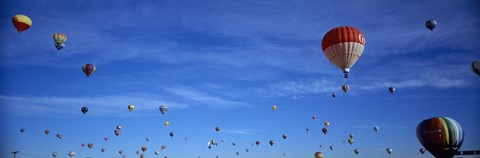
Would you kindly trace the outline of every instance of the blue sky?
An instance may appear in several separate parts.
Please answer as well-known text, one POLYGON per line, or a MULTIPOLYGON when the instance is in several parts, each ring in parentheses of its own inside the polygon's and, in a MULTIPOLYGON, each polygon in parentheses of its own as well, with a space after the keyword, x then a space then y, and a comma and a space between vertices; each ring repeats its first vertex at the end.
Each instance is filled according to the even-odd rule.
POLYGON ((471 62, 480 59, 478 2, 474 1, 337 1, 279 0, 209 1, 205 0, 165 1, 145 0, 100 1, 88 0, 81 1, 55 0, 33 1, 0 0, 0 107, 2 126, 0 157, 10 157, 13 150, 20 150, 17 158, 48 157, 55 151, 63 158, 70 149, 77 153, 76 157, 120 157, 118 150, 131 157, 143 146, 148 146, 147 157, 155 157, 153 152, 165 144, 167 148, 158 155, 172 158, 220 157, 246 157, 250 158, 281 157, 312 157, 316 151, 322 151, 327 158, 354 157, 353 149, 358 148, 362 151, 357 157, 433 157, 429 154, 420 155, 418 150, 421 146, 414 135, 417 124, 427 118, 439 116, 451 117, 461 124, 466 134, 463 149, 480 149, 480 80, 470 69, 471 62), (342 72, 324 57, 320 44, 324 34, 335 26, 353 25, 365 33, 366 43, 364 54, 351 70, 350 79, 344 81, 342 72), (19 35, 11 23, 11 17, 17 14, 25 14, 33 20, 32 27, 19 35), (52 36, 56 32, 65 33, 68 37, 65 48, 58 52, 54 46, 52 36), (82 73, 81 66, 86 63, 94 63, 98 70, 89 79, 82 73), (427 19, 437 19, 438 25, 432 33, 423 25, 427 19), (227 140, 209 150, 206 143, 213 138, 227 140), (355 143, 351 146, 343 143, 351 132, 355 135, 355 143), (163 104, 170 106, 167 115, 162 116, 157 108, 163 104), (324 121, 332 122, 327 135, 321 133, 324 121), (116 125, 123 125, 122 134, 116 138, 113 132, 116 125), (350 85, 351 91, 345 95, 340 88, 346 82, 350 85), (94 149, 82 148, 80 143, 95 142, 94 149), (84 116, 79 110, 85 104, 91 110, 84 116), (386 89, 391 86, 397 87, 396 94, 390 95, 386 89), (388 147, 393 148, 393 154, 388 156, 384 150, 388 147), (136 107, 132 113, 126 109, 130 103, 136 107), (259 147, 250 145, 257 140, 263 142, 259 147), (60 140, 54 136, 59 132, 65 137, 60 140), (373 132, 373 126, 380 126, 379 133, 373 132), (172 139, 167 135, 170 131, 176 132, 172 139), (271 147, 267 142, 273 138, 275 145, 271 147), (270 109, 273 104, 278 106, 277 112, 270 109), (171 122, 167 128, 162 124, 165 120, 171 122), (333 91, 339 95, 334 99, 330 96, 333 91), (42 134, 45 129, 52 131, 49 135, 42 134), (219 134, 213 129, 217 126, 221 127, 219 134), (331 145, 336 146, 333 152, 327 148, 331 145), (281 138, 282 134, 288 134, 286 141, 281 138), (316 115, 318 120, 312 120, 311 115, 316 115), (100 152, 100 148, 107 148, 105 153, 100 152), (19 132, 20 127, 27 130, 23 133, 19 132), (111 139, 103 142, 104 136, 111 139))

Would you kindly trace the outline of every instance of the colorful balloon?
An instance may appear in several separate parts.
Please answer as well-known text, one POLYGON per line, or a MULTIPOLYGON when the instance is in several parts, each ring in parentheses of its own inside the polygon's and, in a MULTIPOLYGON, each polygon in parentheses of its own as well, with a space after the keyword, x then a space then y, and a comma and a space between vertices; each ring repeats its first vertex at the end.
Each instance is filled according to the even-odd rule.
POLYGON ((352 139, 348 139, 348 142, 351 146, 353 144, 354 140, 352 139))
POLYGON ((96 71, 96 67, 92 64, 84 64, 82 67, 83 72, 85 73, 87 77, 89 77, 96 71))
POLYGON ((219 127, 215 127, 216 132, 219 132, 220 130, 220 128, 219 127))
POLYGON ((88 111, 88 107, 85 106, 81 108, 81 112, 85 115, 88 111))
POLYGON ((88 143, 87 145, 89 149, 92 149, 94 145, 94 143, 88 143))
POLYGON ((327 127, 331 124, 330 123, 329 121, 325 121, 324 125, 327 127))
POLYGON ((164 123, 165 126, 168 126, 169 124, 168 120, 167 122, 166 120, 164 123))
POLYGON ((349 86, 348 85, 344 85, 343 84, 342 89, 346 94, 348 92, 349 88, 349 86))
POLYGON ((131 113, 134 109, 134 105, 128 105, 128 109, 131 113))
POLYGON ((480 75, 480 60, 475 60, 477 61, 472 62, 472 68, 471 66, 472 71, 478 75, 479 77, 480 75))
POLYGON ((55 33, 54 35, 53 33, 54 44, 57 49, 57 50, 61 50, 63 47, 64 49, 65 43, 67 40, 67 36, 65 34, 61 33, 55 33))
POLYGON ((427 21, 426 22, 425 24, 426 28, 427 28, 433 32, 433 30, 436 26, 437 25, 437 21, 432 19, 431 19, 427 21))
POLYGON ((364 36, 362 32, 356 28, 351 26, 340 26, 342 27, 337 27, 331 30, 324 35, 322 42, 322 49, 324 52, 324 54, 330 62, 334 64, 343 71, 345 79, 347 78, 351 68, 361 56, 364 50, 365 44, 365 40, 364 36))
POLYGON ((68 154, 70 158, 74 157, 75 156, 75 152, 71 151, 70 150, 68 154))
POLYGON ((354 135, 353 134, 349 134, 349 138, 352 139, 353 139, 354 135))
POLYGON ((44 130, 45 135, 48 135, 50 132, 48 129, 46 130, 44 130))
POLYGON ((426 148, 420 148, 419 151, 421 154, 424 154, 426 150, 424 149, 426 148))
POLYGON ((328 130, 325 126, 322 130, 322 132, 326 135, 328 131, 328 130))
POLYGON ((434 156, 440 158, 452 158, 456 154, 463 143, 464 137, 464 132, 462 128, 458 122, 450 118, 446 117, 434 117, 423 121, 417 126, 416 133, 418 139, 421 144, 434 156))
POLYGON ((114 133, 117 137, 118 136, 121 134, 121 130, 117 129, 114 131, 114 133))
POLYGON ((357 156, 359 154, 360 150, 358 149, 354 149, 354 152, 357 156))
POLYGON ((255 143, 257 146, 260 145, 260 141, 256 141, 255 143))
POLYGON ((82 142, 81 147, 85 147, 86 146, 84 142, 83 144, 82 142))
POLYGON ((147 150, 147 147, 145 146, 144 145, 141 149, 144 154, 147 150))
POLYGON ((109 139, 110 138, 106 137, 105 136, 104 141, 108 141, 109 139))
POLYGON ((392 153, 393 149, 391 148, 386 148, 387 153, 390 154, 392 153))
POLYGON ((272 105, 272 109, 274 112, 277 108, 277 106, 276 105, 272 105))
POLYGON ((117 129, 119 130, 123 127, 121 125, 117 125, 116 128, 117 129))
POLYGON ((391 94, 393 94, 395 92, 395 88, 393 87, 389 87, 388 89, 391 94))
POLYGON ((322 152, 317 152, 314 154, 315 158, 323 158, 324 157, 322 152))
POLYGON ((26 30, 31 27, 32 23, 31 19, 28 16, 20 14, 18 14, 14 16, 13 15, 12 22, 14 26, 17 30, 20 33, 26 30))
POLYGON ((164 114, 168 111, 168 107, 165 105, 161 105, 159 108, 159 109, 163 116, 164 115, 166 115, 164 114))

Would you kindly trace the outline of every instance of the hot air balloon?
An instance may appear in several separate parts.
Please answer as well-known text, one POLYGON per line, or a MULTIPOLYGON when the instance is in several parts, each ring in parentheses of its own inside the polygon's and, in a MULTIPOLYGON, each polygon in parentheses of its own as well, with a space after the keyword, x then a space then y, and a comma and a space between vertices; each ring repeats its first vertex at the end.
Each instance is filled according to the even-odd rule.
POLYGON ((373 128, 375 132, 378 132, 379 128, 378 126, 374 126, 374 128, 373 128))
POLYGON ((247 147, 246 152, 249 152, 249 149, 247 147))
POLYGON ((147 147, 143 146, 141 149, 144 154, 147 150, 147 147))
POLYGON ((233 143, 231 144, 234 146, 237 144, 233 143))
POLYGON ((348 85, 344 85, 343 84, 342 89, 346 94, 348 92, 349 88, 349 86, 348 85))
POLYGON ((44 130, 45 135, 48 135, 50 132, 48 129, 46 130, 44 130))
POLYGON ((426 150, 424 149, 426 148, 420 148, 419 151, 421 154, 424 154, 426 150))
POLYGON ((118 136, 121 134, 121 130, 117 129, 114 131, 114 133, 117 137, 118 136))
POLYGON ((343 71, 345 78, 348 78, 350 69, 360 57, 362 55, 365 45, 365 39, 363 33, 359 30, 354 27, 350 26, 343 26, 334 28, 325 34, 322 41, 322 49, 324 52, 324 54, 330 62, 334 64, 343 71))
POLYGON ((123 150, 119 150, 118 152, 120 155, 123 154, 123 150))
POLYGON ((277 108, 277 106, 276 105, 272 105, 272 109, 274 112, 277 108))
POLYGON ((282 136, 283 139, 286 139, 287 137, 286 133, 285 135, 284 133, 282 136))
POLYGON ((220 128, 219 127, 215 127, 216 132, 219 132, 220 130, 220 128))
POLYGON ((145 154, 140 154, 140 158, 145 158, 145 154))
POLYGON ((421 144, 433 155, 438 158, 451 158, 457 153, 463 142, 464 136, 464 132, 462 128, 458 122, 450 118, 446 117, 434 117, 423 121, 417 126, 416 133, 418 139, 421 144))
POLYGON ((138 156, 140 153, 140 151, 137 150, 136 153, 138 156))
POLYGON ((83 144, 82 142, 81 147, 85 147, 86 146, 84 142, 83 144))
POLYGON ((81 112, 85 115, 88 111, 88 108, 85 106, 81 108, 81 112))
POLYGON ((84 64, 82 67, 83 72, 85 73, 87 77, 89 77, 96 71, 96 67, 92 64, 84 64))
POLYGON ((25 130, 26 129, 22 128, 20 130, 21 133, 25 132, 25 130))
POLYGON ((315 158, 323 158, 323 153, 321 152, 317 152, 314 154, 315 158))
POLYGON ((270 140, 269 143, 272 147, 274 145, 274 141, 272 140, 270 140))
POLYGON ((174 132, 170 132, 169 134, 171 138, 172 137, 174 136, 174 132))
POLYGON ((131 113, 134 109, 134 105, 128 105, 128 109, 131 113))
POLYGON ((260 145, 260 141, 256 141, 255 143, 257 146, 260 145))
POLYGON ((472 67, 471 68, 473 72, 480 76, 480 60, 478 60, 473 62, 472 63, 472 67))
POLYGON ((314 114, 312 117, 312 120, 315 120, 316 118, 316 116, 314 114))
POLYGON ((159 153, 158 149, 157 151, 154 152, 156 156, 157 155, 159 154, 159 153))
POLYGON ((105 137, 104 140, 107 141, 110 139, 107 137, 105 137))
MULTIPOLYGON (((164 156, 164 158, 168 158, 168 156, 164 156)), ((218 157, 217 156, 217 158, 218 158, 218 157)))
POLYGON ((332 97, 335 98, 336 97, 336 93, 332 93, 332 97))
POLYGON ((165 126, 168 126, 169 124, 168 120, 167 122, 166 120, 164 123, 165 126))
POLYGON ((106 149, 105 148, 101 148, 101 152, 105 152, 106 149))
POLYGON ((74 157, 75 156, 75 152, 71 151, 69 151, 68 156, 69 154, 70 158, 74 157))
POLYGON ((165 105, 161 105, 159 108, 160 111, 164 116, 165 114, 168 110, 168 107, 165 105))
POLYGON ((332 150, 333 152, 334 146, 330 146, 330 148, 329 146, 330 150, 332 150))
POLYGON ((322 148, 322 145, 319 145, 319 148, 322 148))
POLYGON ((166 145, 162 145, 161 147, 161 151, 162 150, 166 149, 166 145))
POLYGON ((89 149, 92 149, 94 145, 94 143, 88 143, 88 145, 87 145, 89 149))
POLYGON ((148 137, 146 137, 145 140, 148 141, 151 139, 148 137))
POLYGON ((391 94, 393 94, 395 92, 395 88, 393 87, 389 87, 388 89, 391 94))
POLYGON ((349 134, 349 138, 352 139, 353 139, 354 135, 353 134, 349 134))
POLYGON ((123 127, 121 125, 117 125, 116 128, 117 129, 119 130, 123 127))
POLYGON ((237 150, 236 155, 239 155, 239 152, 237 150))
POLYGON ((62 50, 60 49, 64 48, 66 40, 67 40, 67 36, 65 34, 61 33, 57 33, 53 34, 54 43, 56 48, 58 49, 56 50, 62 50))
POLYGON ((357 156, 359 154, 360 150, 358 149, 354 149, 354 152, 357 156))
POLYGON ((386 148, 387 153, 390 154, 392 153, 393 149, 391 148, 386 148))
POLYGON ((68 157, 69 155, 70 157, 71 158, 75 156, 75 152, 71 151, 69 151, 68 153, 68 157))
POLYGON ((288 154, 285 153, 282 155, 286 156, 288 154))
POLYGON ((64 137, 60 134, 56 134, 56 137, 60 139, 62 139, 64 137))
POLYGON ((54 158, 56 158, 58 156, 58 152, 53 152, 52 155, 54 158))
POLYGON ((436 26, 437 25, 437 21, 432 19, 431 19, 427 21, 426 20, 425 26, 430 30, 433 32, 433 30, 436 26))
POLYGON ((352 139, 348 139, 348 142, 351 146, 353 144, 354 140, 352 139))
POLYGON ((31 19, 28 16, 24 15, 18 14, 14 16, 13 15, 12 22, 14 26, 17 30, 20 33, 26 30, 31 27, 32 23, 31 19))
POLYGON ((309 130, 307 127, 306 129, 307 133, 309 130))
POLYGON ((326 135, 328 131, 328 130, 325 126, 322 130, 322 132, 326 135))
POLYGON ((330 123, 329 121, 325 121, 324 125, 327 127, 331 124, 330 123))

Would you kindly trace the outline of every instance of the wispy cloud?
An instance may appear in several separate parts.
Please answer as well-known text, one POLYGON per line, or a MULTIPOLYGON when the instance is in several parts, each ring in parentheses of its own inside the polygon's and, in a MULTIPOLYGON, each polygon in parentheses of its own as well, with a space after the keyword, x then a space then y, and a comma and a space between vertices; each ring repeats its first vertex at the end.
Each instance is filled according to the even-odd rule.
POLYGON ((221 130, 228 134, 234 134, 247 135, 254 134, 254 131, 253 130, 245 129, 232 129, 224 128, 221 130))
POLYGON ((114 96, 92 97, 62 97, 30 96, 0 96, 0 100, 3 112, 7 112, 10 114, 21 116, 33 116, 38 115, 42 116, 55 117, 57 116, 62 117, 73 114, 77 115, 80 111, 80 107, 87 106, 89 109, 88 115, 99 116, 109 116, 114 117, 126 112, 128 104, 136 105, 135 112, 132 116, 138 116, 150 113, 158 112, 158 107, 163 104, 167 105, 171 108, 186 108, 190 106, 182 103, 167 101, 151 96, 144 95, 140 96, 126 95, 124 96, 114 96))
POLYGON ((245 107, 252 106, 248 103, 243 102, 239 101, 235 101, 226 99, 218 95, 210 95, 206 93, 200 91, 185 87, 173 87, 175 88, 170 88, 166 89, 166 91, 173 94, 184 98, 197 104, 206 106, 206 107, 223 109, 237 107, 245 107))

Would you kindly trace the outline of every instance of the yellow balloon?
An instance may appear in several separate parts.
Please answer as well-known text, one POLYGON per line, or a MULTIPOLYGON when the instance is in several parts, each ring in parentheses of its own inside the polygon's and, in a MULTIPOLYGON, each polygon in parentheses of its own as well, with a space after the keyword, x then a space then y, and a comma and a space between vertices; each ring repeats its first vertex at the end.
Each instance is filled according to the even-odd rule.
POLYGON ((316 152, 315 154, 315 158, 323 158, 323 153, 321 152, 316 152))
POLYGON ((277 106, 275 105, 274 106, 273 104, 272 109, 274 112, 277 108, 277 106))
POLYGON ((134 110, 135 106, 134 108, 134 105, 130 105, 129 104, 128 109, 130 112, 134 110))
POLYGON ((167 122, 166 120, 164 123, 165 126, 168 126, 169 124, 168 120, 167 122))

